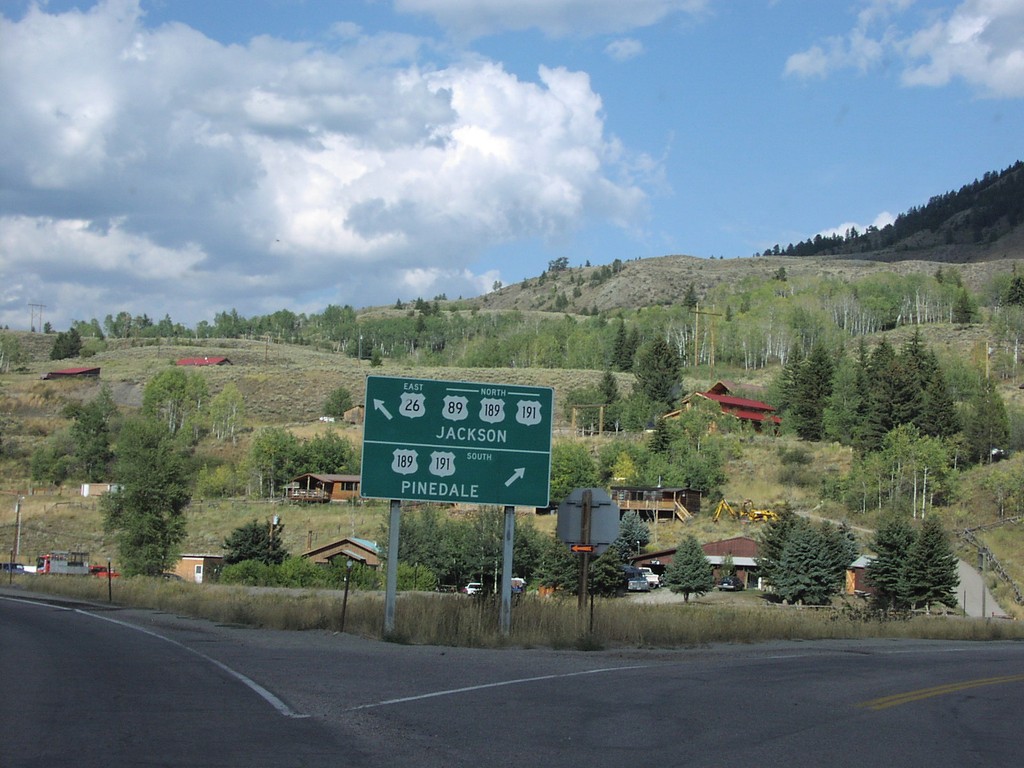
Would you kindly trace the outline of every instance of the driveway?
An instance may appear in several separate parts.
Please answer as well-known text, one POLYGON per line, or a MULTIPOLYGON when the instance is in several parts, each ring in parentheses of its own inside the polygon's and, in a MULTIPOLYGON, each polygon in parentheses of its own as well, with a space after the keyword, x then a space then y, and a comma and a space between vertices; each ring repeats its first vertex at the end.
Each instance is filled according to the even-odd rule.
POLYGON ((965 561, 961 560, 957 563, 960 580, 957 599, 967 616, 976 617, 1008 617, 985 584, 982 575, 965 561))

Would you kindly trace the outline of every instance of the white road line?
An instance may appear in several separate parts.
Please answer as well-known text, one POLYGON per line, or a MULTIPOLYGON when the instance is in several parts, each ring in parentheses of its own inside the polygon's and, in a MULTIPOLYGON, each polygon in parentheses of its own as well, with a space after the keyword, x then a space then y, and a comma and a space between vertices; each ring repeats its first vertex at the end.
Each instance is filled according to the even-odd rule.
POLYGON ((509 680, 454 689, 442 690, 414 696, 392 699, 350 707, 343 711, 349 712, 377 708, 427 699, 507 686, 588 675, 650 668, 657 665, 637 665, 631 666, 606 668, 509 680))
POLYGON ((130 623, 99 615, 80 609, 66 607, 38 601, 34 601, 15 598, 1 597, 4 599, 19 603, 73 611, 82 615, 109 622, 116 625, 137 631, 168 643, 195 655, 233 677, 261 697, 283 716, 298 719, 310 717, 293 710, 283 701, 268 690, 250 678, 217 660, 179 642, 155 632, 130 623))
POLYGON ((135 630, 166 642, 195 655, 215 666, 244 684, 261 697, 282 715, 286 717, 299 719, 309 717, 295 711, 279 698, 268 690, 250 678, 219 661, 177 641, 142 627, 108 617, 95 614, 79 609, 74 609, 77 613, 135 630))

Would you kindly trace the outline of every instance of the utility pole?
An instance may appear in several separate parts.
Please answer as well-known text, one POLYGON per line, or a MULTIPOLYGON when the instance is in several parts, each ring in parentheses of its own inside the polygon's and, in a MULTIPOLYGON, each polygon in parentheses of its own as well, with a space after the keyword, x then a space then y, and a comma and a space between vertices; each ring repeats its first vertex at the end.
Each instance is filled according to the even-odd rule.
POLYGON ((712 318, 709 322, 710 337, 709 358, 709 365, 713 369, 715 364, 714 353, 714 322, 713 318, 723 316, 719 313, 700 310, 698 303, 692 312, 695 316, 694 327, 694 355, 693 368, 699 364, 699 336, 698 329, 700 316, 704 315, 712 318))

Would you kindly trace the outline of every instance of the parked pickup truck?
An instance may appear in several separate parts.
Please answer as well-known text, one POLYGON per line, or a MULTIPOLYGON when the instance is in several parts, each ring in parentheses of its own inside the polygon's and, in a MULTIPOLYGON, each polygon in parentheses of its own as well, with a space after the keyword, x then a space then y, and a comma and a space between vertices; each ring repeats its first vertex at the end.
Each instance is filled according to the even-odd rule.
POLYGON ((639 570, 644 575, 647 580, 649 586, 652 590, 660 587, 660 575, 653 572, 653 570, 649 567, 640 567, 639 570))
POLYGON ((89 567, 89 575, 95 576, 101 578, 116 578, 120 576, 119 572, 112 570, 108 570, 107 566, 101 565, 93 565, 89 567))

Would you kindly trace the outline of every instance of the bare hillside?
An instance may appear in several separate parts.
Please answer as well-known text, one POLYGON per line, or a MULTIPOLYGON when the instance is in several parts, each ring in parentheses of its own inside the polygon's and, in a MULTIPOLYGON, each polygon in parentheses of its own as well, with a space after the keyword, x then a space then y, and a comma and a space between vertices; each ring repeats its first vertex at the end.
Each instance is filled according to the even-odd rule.
POLYGON ((975 293, 987 285, 994 275, 1024 268, 1024 247, 1011 256, 994 260, 955 264, 944 261, 902 261, 886 262, 863 259, 777 257, 773 256, 729 259, 709 259, 676 255, 623 262, 619 271, 610 274, 607 267, 575 267, 527 280, 464 303, 475 307, 502 310, 563 311, 577 313, 607 312, 618 309, 679 303, 692 285, 698 297, 706 295, 714 286, 725 282, 768 281, 782 269, 789 280, 826 276, 850 282, 874 274, 933 274, 956 270, 967 287, 975 293), (561 295, 566 303, 559 309, 561 295))

